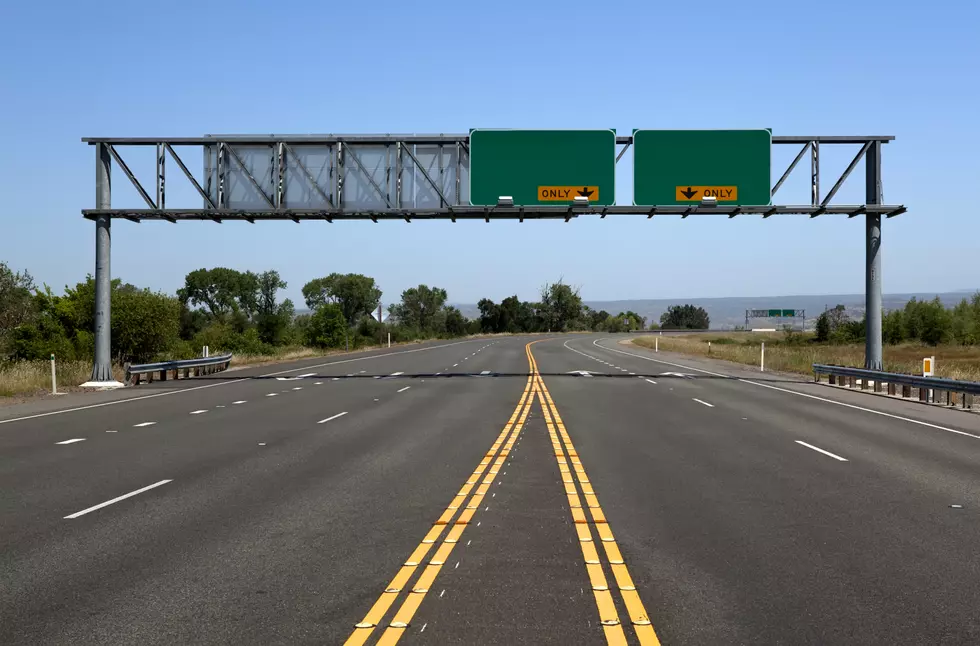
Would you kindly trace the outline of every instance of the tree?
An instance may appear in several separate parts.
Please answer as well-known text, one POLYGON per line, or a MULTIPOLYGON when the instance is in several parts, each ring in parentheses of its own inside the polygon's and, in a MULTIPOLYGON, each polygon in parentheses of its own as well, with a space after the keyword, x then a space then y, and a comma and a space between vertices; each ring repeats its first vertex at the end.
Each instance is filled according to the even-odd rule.
POLYGON ((701 307, 696 307, 690 304, 686 304, 682 306, 673 305, 669 307, 665 313, 661 315, 660 323, 663 328, 684 329, 708 329, 710 322, 707 312, 701 307))
POLYGON ((490 298, 484 298, 479 301, 477 305, 480 312, 480 323, 482 332, 487 333, 496 333, 501 331, 500 320, 500 308, 490 298))
POLYGON ((250 318, 258 307, 259 277, 250 271, 242 272, 228 268, 218 267, 211 269, 201 269, 190 272, 185 278, 185 286, 178 290, 178 297, 183 302, 206 307, 213 319, 222 318, 233 312, 241 312, 246 318, 250 318))
POLYGON ((634 330, 641 330, 645 328, 646 324, 646 318, 639 315, 632 311, 628 311, 624 313, 622 311, 618 316, 623 319, 627 329, 627 331, 634 330))
POLYGON ((347 325, 342 311, 338 305, 331 303, 322 303, 310 317, 306 330, 307 334, 307 343, 315 347, 325 348, 340 347, 346 342, 347 325))
POLYGON ((391 313, 403 324, 410 328, 414 328, 422 332, 432 332, 435 327, 435 317, 447 299, 447 293, 445 289, 435 287, 431 288, 424 284, 405 290, 402 294, 401 303, 391 306, 391 313))
POLYGON ((287 288, 287 283, 281 279, 277 271, 270 270, 264 272, 257 277, 259 295, 255 320, 258 335, 262 342, 274 345, 282 345, 286 339, 288 331, 292 321, 295 309, 291 300, 287 299, 280 303, 275 302, 278 290, 287 288))
POLYGON ((36 288, 32 277, 26 272, 13 272, 6 263, 0 261, 0 360, 7 356, 11 339, 14 329, 30 321, 35 315, 33 293, 36 288))
POLYGON ((446 334, 451 337, 457 337, 467 335, 468 322, 459 309, 453 306, 447 306, 444 308, 445 314, 445 326, 446 334))
MULTIPOLYGON (((883 342, 889 344, 901 343, 904 339, 902 316, 902 310, 893 310, 884 314, 882 318, 882 334, 883 342)), ((818 340, 820 340, 820 320, 818 317, 817 326, 817 332, 818 340)), ((824 315, 820 315, 825 318, 824 315)))
POLYGON ((370 315, 378 306, 382 295, 373 278, 359 274, 345 274, 333 273, 328 276, 311 280, 305 284, 302 290, 306 304, 311 310, 315 310, 324 303, 329 302, 335 303, 340 307, 348 325, 352 325, 362 317, 370 315))
POLYGON ((827 342, 830 337, 830 318, 827 312, 823 312, 818 317, 816 323, 816 342, 827 342))
POLYGON ((113 353, 121 361, 141 362, 150 361, 158 354, 173 348, 179 339, 181 304, 179 300, 169 295, 144 289, 139 289, 129 285, 123 285, 112 294, 111 343, 113 353))
POLYGON ((581 318, 582 314, 582 301, 578 289, 574 289, 560 280, 556 283, 546 284, 541 290, 541 313, 550 331, 565 331, 571 322, 581 318))

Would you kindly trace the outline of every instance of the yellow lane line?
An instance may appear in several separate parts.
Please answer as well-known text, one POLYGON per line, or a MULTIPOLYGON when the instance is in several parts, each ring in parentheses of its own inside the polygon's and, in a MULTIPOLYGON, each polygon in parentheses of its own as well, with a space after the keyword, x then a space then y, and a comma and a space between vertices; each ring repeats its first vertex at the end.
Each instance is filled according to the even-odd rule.
POLYGON ((659 646, 660 642, 627 569, 625 562, 590 481, 553 400, 538 370, 528 343, 527 351, 535 387, 545 418, 569 502, 599 611, 607 642, 611 644, 626 643, 598 556, 589 526, 575 484, 576 478, 588 509, 637 637, 642 646, 659 646), (610 622, 615 615, 615 626, 610 622), (599 592, 604 592, 601 602, 599 592), (611 606, 613 615, 608 615, 611 606), (575 480, 571 475, 574 470, 575 480))
POLYGON ((422 602, 436 576, 445 563, 463 532, 477 510, 494 478, 507 458, 522 429, 533 404, 533 391, 532 391, 504 447, 485 477, 477 493, 473 495, 469 503, 426 568, 416 585, 396 613, 394 618, 377 643, 380 646, 391 646, 397 643, 404 633, 422 602))
POLYGON ((503 462, 509 454, 511 448, 525 422, 534 399, 533 378, 529 377, 519 403, 501 432, 478 466, 403 565, 362 620, 354 626, 354 630, 347 640, 344 646, 360 646, 366 642, 400 594, 446 527, 452 524, 452 528, 448 533, 378 643, 393 644, 399 639, 424 598, 426 592, 478 507, 503 462), (464 508, 463 503, 475 486, 475 491, 464 508), (477 486, 480 478, 489 467, 489 471, 481 484, 477 486), (453 523, 453 518, 460 509, 464 510, 453 523), (496 463, 491 464, 496 456, 496 463))

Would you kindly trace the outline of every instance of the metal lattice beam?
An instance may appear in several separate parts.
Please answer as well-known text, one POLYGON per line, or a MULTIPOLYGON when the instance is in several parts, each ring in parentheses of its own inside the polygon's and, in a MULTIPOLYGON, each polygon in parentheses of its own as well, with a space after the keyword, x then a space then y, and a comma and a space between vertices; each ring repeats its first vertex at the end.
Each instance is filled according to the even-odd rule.
MULTIPOLYGON (((403 219, 466 218, 474 207, 483 219, 506 217, 507 210, 470 206, 463 202, 464 155, 469 156, 469 136, 448 134, 376 135, 326 135, 215 135, 181 138, 84 138, 84 143, 104 145, 145 201, 149 209, 110 210, 109 217, 133 220, 162 219, 174 222, 181 219, 242 220, 253 222, 258 220, 351 219, 403 219), (165 208, 166 155, 167 151, 205 203, 203 210, 165 208), (154 201, 122 159, 115 146, 156 146, 157 154, 154 201), (250 171, 241 151, 248 145, 272 149, 273 197, 264 189, 250 171), (326 205, 327 209, 292 209, 285 207, 285 187, 289 174, 296 173, 326 205), (403 170, 416 168, 415 183, 439 198, 439 209, 404 209, 403 170), (333 158, 330 189, 320 186, 297 152, 296 146, 316 147, 333 158), (205 190, 174 150, 173 145, 196 145, 210 151, 205 190), (369 208, 351 209, 345 207, 344 191, 347 181, 363 176, 378 199, 369 208), (358 153, 361 146, 383 145, 395 153, 386 155, 383 187, 368 170, 358 153), (419 156, 416 146, 437 146, 439 177, 435 179, 419 156), (242 175, 262 200, 249 196, 228 181, 236 175, 242 175), (446 145, 456 147, 456 165, 445 166, 443 157, 446 145), (456 174, 447 181, 452 190, 445 191, 445 173, 456 174)), ((775 215, 797 214, 815 217, 826 214, 882 214, 889 218, 906 211, 902 204, 868 210, 867 205, 835 205, 830 203, 871 146, 893 141, 892 136, 773 136, 773 145, 803 145, 770 191, 775 196, 809 151, 811 164, 811 204, 807 206, 768 205, 733 207, 667 206, 651 205, 610 207, 601 211, 576 209, 572 215, 644 215, 650 219, 656 214, 689 216, 693 214, 745 215, 760 214, 764 219, 775 215), (823 199, 820 194, 820 145, 860 145, 860 149, 823 199)), ((567 207, 526 206, 526 218, 569 218, 567 207)), ((617 137, 617 162, 633 144, 632 136, 617 137)), ((96 211, 88 210, 85 217, 94 217, 96 211)))

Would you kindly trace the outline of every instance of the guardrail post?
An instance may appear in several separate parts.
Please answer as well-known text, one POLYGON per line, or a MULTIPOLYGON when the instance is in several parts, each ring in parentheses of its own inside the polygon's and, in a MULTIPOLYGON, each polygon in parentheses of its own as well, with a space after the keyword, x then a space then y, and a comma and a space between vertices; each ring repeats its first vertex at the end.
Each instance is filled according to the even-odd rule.
POLYGON ((882 392, 882 388, 881 381, 877 379, 874 382, 873 391, 877 393, 878 393, 882 392))
POLYGON ((911 391, 911 386, 907 385, 903 385, 902 388, 902 397, 905 398, 909 398, 912 396, 911 391))
POLYGON ((973 404, 973 394, 969 393, 963 393, 962 403, 963 407, 968 409, 972 408, 973 404))
POLYGON ((893 396, 897 394, 896 393, 897 389, 895 384, 893 383, 888 383, 888 387, 887 391, 889 395, 893 396))

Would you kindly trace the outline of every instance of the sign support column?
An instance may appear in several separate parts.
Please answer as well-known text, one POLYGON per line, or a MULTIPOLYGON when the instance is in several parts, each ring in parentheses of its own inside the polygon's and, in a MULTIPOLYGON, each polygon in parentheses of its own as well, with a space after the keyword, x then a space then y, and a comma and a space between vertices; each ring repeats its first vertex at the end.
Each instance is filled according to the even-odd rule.
MULTIPOLYGON (((96 217, 96 265, 95 269, 94 360, 91 379, 81 386, 94 387, 118 387, 123 385, 113 379, 111 363, 111 279, 110 266, 111 234, 110 230, 111 218, 107 215, 103 214, 96 217)), ((97 143, 96 148, 96 209, 111 209, 111 158, 107 143, 97 143)))
MULTIPOLYGON (((866 219, 866 356, 865 369, 883 370, 882 345, 882 296, 880 247, 881 243, 881 215, 868 213, 866 219)), ((880 164, 881 142, 876 140, 869 146, 866 156, 866 204, 882 204, 881 168, 880 164)))

